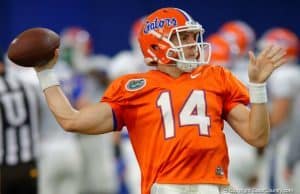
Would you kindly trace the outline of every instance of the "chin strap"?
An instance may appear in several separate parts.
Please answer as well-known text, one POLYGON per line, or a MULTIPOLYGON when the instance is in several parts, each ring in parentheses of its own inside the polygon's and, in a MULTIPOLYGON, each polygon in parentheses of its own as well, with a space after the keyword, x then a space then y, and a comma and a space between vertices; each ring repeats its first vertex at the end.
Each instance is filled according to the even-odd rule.
POLYGON ((190 72, 192 71, 200 65, 196 64, 190 64, 179 62, 176 63, 177 68, 178 68, 183 71, 186 72, 190 72))

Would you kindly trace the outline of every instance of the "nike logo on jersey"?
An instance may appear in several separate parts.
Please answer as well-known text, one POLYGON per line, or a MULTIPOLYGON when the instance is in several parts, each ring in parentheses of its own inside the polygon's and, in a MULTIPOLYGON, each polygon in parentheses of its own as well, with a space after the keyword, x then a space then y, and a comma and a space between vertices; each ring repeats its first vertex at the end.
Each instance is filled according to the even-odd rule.
POLYGON ((197 78, 201 73, 196 73, 198 74, 192 74, 189 76, 193 79, 197 78))

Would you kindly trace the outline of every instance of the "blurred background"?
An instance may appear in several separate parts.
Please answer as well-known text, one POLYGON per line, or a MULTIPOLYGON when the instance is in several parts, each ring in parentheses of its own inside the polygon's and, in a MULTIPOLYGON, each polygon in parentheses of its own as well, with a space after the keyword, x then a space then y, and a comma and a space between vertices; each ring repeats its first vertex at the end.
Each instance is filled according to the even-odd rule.
MULTIPOLYGON (((56 0, 26 0, 0 0, 0 51, 5 52, 13 38, 28 28, 37 27, 45 27, 53 30, 61 36, 60 58, 56 67, 62 88, 74 107, 78 108, 98 101, 110 82, 124 74, 148 71, 137 43, 137 34, 141 27, 144 16, 159 8, 166 7, 177 7, 186 11, 205 28, 204 39, 213 45, 210 63, 224 66, 234 73, 243 83, 248 84, 247 66, 248 60, 247 51, 252 50, 258 52, 269 44, 277 44, 285 49, 288 54, 288 65, 280 69, 269 78, 268 88, 270 116, 272 128, 270 144, 264 148, 257 149, 248 145, 226 124, 224 130, 228 144, 230 161, 229 176, 232 186, 239 189, 258 188, 262 190, 242 190, 237 193, 300 193, 300 112, 300 75, 299 56, 300 16, 299 12, 300 1, 292 0, 229 0, 224 1, 178 0, 56 0)), ((62 194, 140 194, 140 178, 139 169, 125 128, 119 133, 90 136, 67 133, 58 125, 48 109, 33 70, 18 67, 0 53, 0 78, 5 80, 0 86, 0 109, 3 113, 18 109, 26 110, 27 116, 36 121, 36 130, 32 130, 32 124, 27 120, 19 126, 6 121, 6 116, 2 117, 0 144, 1 178, 2 193, 15 194, 19 193, 62 194), (7 102, 16 104, 7 107, 1 100, 3 95, 12 94, 19 89, 34 106, 22 105, 13 98, 7 102), (19 132, 12 134, 11 130, 29 130, 27 136, 21 136, 19 132), (27 157, 21 157, 25 149, 27 157), (6 80, 9 75, 14 77, 6 80), (2 89, 4 83, 8 85, 2 89), (13 90, 7 90, 12 86, 13 90)))
POLYGON ((300 19, 299 9, 300 5, 300 1, 288 0, 267 0, 263 1, 257 0, 245 0, 205 1, 191 0, 187 1, 175 0, 116 0, 112 1, 86 0, 48 0, 44 1, 32 0, 25 1, 17 0, 0 0, 0 20, 1 24, 0 39, 0 43, 5 49, 11 40, 18 34, 28 28, 40 26, 49 28, 59 33, 64 27, 77 25, 84 28, 92 34, 95 51, 112 56, 120 50, 128 48, 129 27, 135 19, 145 15, 160 7, 172 6, 179 7, 189 13, 204 26, 208 34, 216 31, 220 25, 229 20, 237 19, 242 20, 250 24, 255 30, 258 36, 271 27, 278 26, 287 27, 300 35, 300 27, 298 23, 300 19))

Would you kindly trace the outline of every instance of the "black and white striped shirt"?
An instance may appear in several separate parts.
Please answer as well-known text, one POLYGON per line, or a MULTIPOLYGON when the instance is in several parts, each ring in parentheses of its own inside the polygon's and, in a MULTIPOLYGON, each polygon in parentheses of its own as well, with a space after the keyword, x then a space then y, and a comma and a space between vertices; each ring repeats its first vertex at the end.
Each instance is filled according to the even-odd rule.
POLYGON ((19 80, 15 77, 10 76, 0 76, 0 151, 0 162, 1 166, 10 166, 35 160, 37 152, 38 132, 40 118, 39 114, 40 106, 40 98, 37 90, 34 86, 19 80))

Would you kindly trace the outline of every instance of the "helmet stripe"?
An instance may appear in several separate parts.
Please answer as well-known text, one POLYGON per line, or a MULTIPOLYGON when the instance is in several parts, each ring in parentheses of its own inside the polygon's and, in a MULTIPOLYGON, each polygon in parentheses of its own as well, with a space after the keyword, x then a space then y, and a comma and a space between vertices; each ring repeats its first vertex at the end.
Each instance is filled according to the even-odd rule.
POLYGON ((187 20, 188 21, 193 21, 193 20, 190 15, 183 10, 182 10, 178 8, 175 8, 181 13, 182 13, 187 20))

